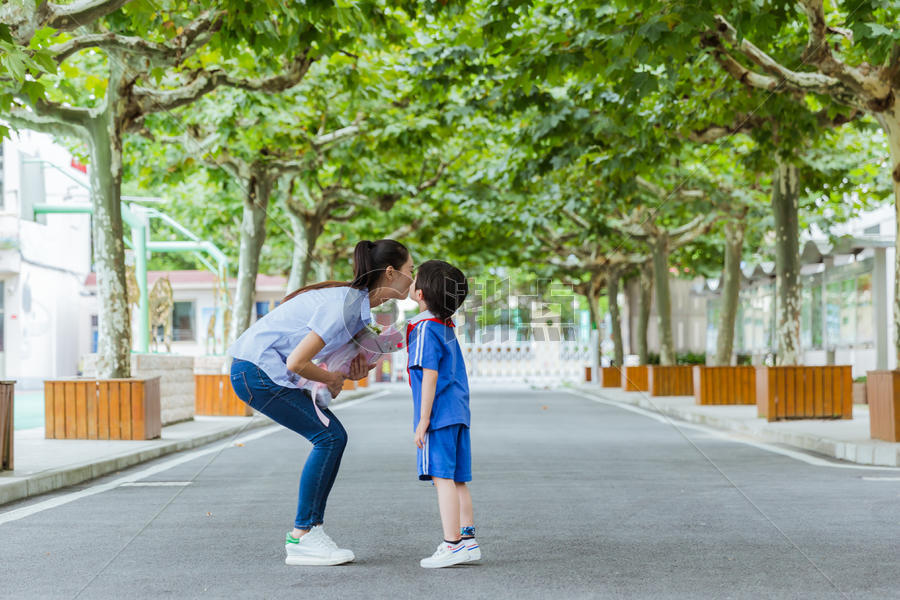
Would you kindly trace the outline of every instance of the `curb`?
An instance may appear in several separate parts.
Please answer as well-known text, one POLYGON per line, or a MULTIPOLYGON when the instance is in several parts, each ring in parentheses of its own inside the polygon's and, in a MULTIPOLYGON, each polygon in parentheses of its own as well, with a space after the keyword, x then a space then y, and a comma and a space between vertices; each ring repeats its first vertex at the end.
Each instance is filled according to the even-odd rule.
POLYGON ((774 430, 766 426, 768 422, 760 421, 756 427, 748 426, 740 422, 724 417, 713 416, 673 407, 660 407, 645 397, 643 393, 636 393, 635 397, 624 398, 612 397, 596 390, 584 387, 576 387, 575 389, 613 403, 620 403, 635 406, 689 423, 703 425, 717 429, 740 434, 760 442, 786 445, 832 458, 862 465, 893 467, 900 467, 900 443, 892 443, 879 440, 870 440, 862 444, 837 440, 808 433, 774 430))
MULTIPOLYGON (((5 477, 0 475, 0 506, 20 500, 84 482, 171 454, 193 449, 247 431, 271 425, 274 421, 259 413, 255 413, 253 420, 219 430, 169 442, 164 439, 158 441, 165 442, 155 447, 122 452, 102 459, 71 464, 64 467, 46 470, 30 475, 18 477, 12 471, 12 480, 4 481, 5 477)), ((360 399, 375 392, 369 388, 342 395, 333 402, 332 406, 360 399)))

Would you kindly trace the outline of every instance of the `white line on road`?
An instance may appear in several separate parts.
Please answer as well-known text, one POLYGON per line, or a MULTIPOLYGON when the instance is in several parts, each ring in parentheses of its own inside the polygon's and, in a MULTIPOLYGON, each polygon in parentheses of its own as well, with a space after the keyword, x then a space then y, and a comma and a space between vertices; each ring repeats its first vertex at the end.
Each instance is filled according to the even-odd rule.
POLYGON ((863 476, 861 479, 868 481, 900 481, 900 477, 869 477, 863 476))
POLYGON ((119 487, 183 487, 191 485, 192 481, 152 481, 150 482, 132 482, 124 483, 119 487))
MULTIPOLYGON (((225 448, 261 438, 284 429, 281 425, 273 425, 235 440, 230 440, 201 449, 185 453, 147 468, 103 484, 96 485, 86 489, 59 496, 27 506, 0 514, 0 525, 24 518, 40 512, 61 506, 80 499, 114 489, 118 487, 134 483, 200 457, 221 451, 225 448)), ((362 398, 333 406, 332 410, 348 408, 369 400, 389 394, 389 389, 362 398)))
POLYGON ((763 450, 798 460, 814 466, 847 469, 884 471, 896 471, 897 467, 885 467, 834 462, 813 456, 800 451, 796 451, 765 443, 747 439, 741 436, 726 432, 707 426, 670 419, 663 415, 646 409, 611 400, 603 399, 593 395, 578 391, 566 390, 571 393, 591 400, 595 402, 627 410, 677 428, 701 431, 714 437, 751 446, 763 450))

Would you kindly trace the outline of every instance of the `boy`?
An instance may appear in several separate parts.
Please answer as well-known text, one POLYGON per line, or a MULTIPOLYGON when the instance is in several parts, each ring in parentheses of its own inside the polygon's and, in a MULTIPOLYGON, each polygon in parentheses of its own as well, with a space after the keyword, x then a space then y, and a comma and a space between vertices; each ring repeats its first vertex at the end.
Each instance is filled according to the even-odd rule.
POLYGON ((432 556, 421 560, 420 565, 425 568, 439 568, 480 559, 481 552, 476 541, 471 497, 466 482, 471 481, 471 460, 469 430, 470 419, 468 382, 462 352, 453 330, 452 316, 466 298, 468 291, 466 279, 460 270, 443 261, 431 260, 421 265, 410 290, 410 298, 417 302, 422 312, 411 320, 407 328, 408 369, 414 404, 414 425, 419 480, 432 480, 436 490, 444 538, 432 556))

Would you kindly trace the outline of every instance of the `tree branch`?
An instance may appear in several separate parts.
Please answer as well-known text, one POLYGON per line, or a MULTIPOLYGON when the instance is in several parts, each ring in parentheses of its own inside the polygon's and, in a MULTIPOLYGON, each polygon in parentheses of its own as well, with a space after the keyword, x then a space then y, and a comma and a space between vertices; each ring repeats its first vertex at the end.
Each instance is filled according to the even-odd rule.
POLYGON ((673 196, 678 198, 687 199, 702 199, 707 195, 701 190, 687 190, 680 187, 680 186, 671 192, 668 192, 662 187, 652 183, 640 176, 636 176, 635 180, 638 185, 651 193, 656 197, 660 199, 666 199, 673 196))
POLYGON ((40 0, 35 11, 33 2, 9 2, 0 7, 0 22, 9 25, 11 35, 17 44, 26 47, 37 30, 48 27, 61 31, 70 31, 89 24, 100 18, 117 10, 131 0, 82 0, 67 4, 58 4, 40 0))
POLYGON ((703 214, 696 217, 687 224, 669 231, 670 248, 674 249, 683 246, 692 242, 709 231, 712 227, 722 216, 717 214, 709 215, 703 214))
POLYGON ((585 229, 591 229, 592 225, 586 220, 576 213, 575 213, 569 209, 562 209, 562 213, 577 225, 585 229))
MULTIPOLYGON (((716 14, 716 37, 727 41, 752 62, 778 79, 769 79, 764 86, 754 84, 752 80, 763 76, 751 73, 738 64, 739 69, 745 73, 738 79, 756 87, 776 92, 781 85, 799 92, 811 92, 829 96, 842 103, 854 106, 861 106, 863 99, 860 94, 864 87, 863 76, 859 71, 832 58, 816 64, 822 72, 811 73, 794 71, 783 66, 745 38, 738 42, 736 29, 722 16, 716 14)), ((725 68, 734 76, 733 70, 734 65, 725 68)), ((736 64, 733 58, 722 52, 725 56, 736 64)))
POLYGON ((607 225, 611 228, 627 236, 639 241, 645 241, 652 237, 653 232, 649 231, 648 220, 639 221, 638 217, 642 215, 643 211, 637 210, 635 218, 627 221, 620 219, 607 219, 607 225))
POLYGON ((142 114, 171 110, 191 103, 200 97, 222 85, 253 91, 280 92, 296 85, 302 80, 314 60, 306 57, 308 52, 304 51, 292 60, 285 72, 267 78, 247 79, 237 78, 218 68, 210 70, 202 69, 191 73, 191 81, 180 88, 169 90, 161 90, 144 87, 135 86, 134 93, 137 99, 139 109, 142 114))
POLYGON ((704 144, 712 143, 722 138, 735 134, 752 130, 765 124, 766 119, 754 114, 752 115, 740 115, 735 118, 730 125, 710 125, 704 128, 698 129, 689 133, 688 139, 694 142, 704 144))
POLYGON ((410 235, 421 227, 423 223, 423 219, 417 219, 406 225, 401 226, 383 237, 386 239, 394 239, 406 237, 410 235))
POLYGON ((28 129, 56 136, 63 135, 83 140, 88 137, 88 132, 83 126, 48 115, 43 115, 21 108, 10 110, 1 117, 17 129, 28 129))
POLYGON ((75 107, 69 107, 43 99, 39 99, 36 103, 30 105, 37 114, 63 122, 70 123, 79 126, 86 127, 92 117, 90 109, 75 107))
POLYGON ((152 60, 161 60, 170 54, 170 50, 163 45, 152 42, 139 37, 129 36, 121 36, 114 33, 101 33, 99 34, 89 34, 73 38, 63 43, 52 46, 49 50, 57 62, 61 62, 81 50, 90 48, 113 49, 131 53, 137 53, 152 60))

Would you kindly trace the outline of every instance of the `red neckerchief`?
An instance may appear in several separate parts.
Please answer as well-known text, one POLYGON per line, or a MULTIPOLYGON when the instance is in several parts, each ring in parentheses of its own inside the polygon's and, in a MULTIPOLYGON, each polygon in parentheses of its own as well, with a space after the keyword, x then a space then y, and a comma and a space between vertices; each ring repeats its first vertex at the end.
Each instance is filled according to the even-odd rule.
MULTIPOLYGON (((409 353, 409 343, 412 332, 418 324, 424 321, 430 321, 437 322, 443 325, 453 328, 455 325, 451 319, 449 324, 437 318, 429 318, 427 319, 422 319, 414 323, 408 323, 406 331, 406 347, 408 355, 409 353)), ((408 361, 407 371, 408 377, 408 382, 411 388, 412 386, 411 377, 409 367, 409 359, 408 361)))

